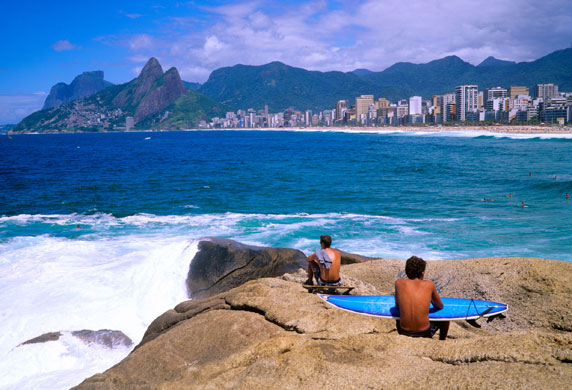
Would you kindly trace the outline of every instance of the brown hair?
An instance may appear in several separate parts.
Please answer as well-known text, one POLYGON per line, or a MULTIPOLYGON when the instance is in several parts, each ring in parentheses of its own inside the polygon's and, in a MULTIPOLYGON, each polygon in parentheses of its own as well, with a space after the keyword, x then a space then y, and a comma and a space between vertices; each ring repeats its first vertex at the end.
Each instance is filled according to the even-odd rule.
POLYGON ((331 246, 332 238, 328 235, 321 235, 320 238, 320 243, 324 245, 325 248, 329 248, 331 246))
POLYGON ((415 256, 411 256, 406 262, 405 270, 406 274, 409 279, 413 279, 420 278, 425 270, 426 266, 426 261, 421 258, 415 256))

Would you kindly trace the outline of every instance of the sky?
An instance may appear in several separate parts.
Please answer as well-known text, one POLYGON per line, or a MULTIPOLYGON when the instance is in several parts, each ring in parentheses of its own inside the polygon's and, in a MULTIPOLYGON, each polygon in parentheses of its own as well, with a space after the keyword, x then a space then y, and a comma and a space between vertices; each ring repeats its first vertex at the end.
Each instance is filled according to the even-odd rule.
POLYGON ((58 82, 71 83, 74 77, 85 71, 103 70, 106 80, 116 84, 126 82, 136 77, 148 59, 154 55, 165 69, 176 66, 184 80, 204 83, 214 69, 239 64, 260 65, 273 61, 281 61, 289 65, 319 71, 351 71, 358 68, 380 71, 397 62, 424 63, 453 54, 476 66, 488 56, 511 61, 532 61, 552 52, 572 46, 572 8, 569 0, 433 0, 338 0, 283 1, 267 0, 208 1, 151 1, 147 0, 49 1, 3 0, 0 22, 0 124, 16 123, 29 114, 41 108, 51 87, 58 82))

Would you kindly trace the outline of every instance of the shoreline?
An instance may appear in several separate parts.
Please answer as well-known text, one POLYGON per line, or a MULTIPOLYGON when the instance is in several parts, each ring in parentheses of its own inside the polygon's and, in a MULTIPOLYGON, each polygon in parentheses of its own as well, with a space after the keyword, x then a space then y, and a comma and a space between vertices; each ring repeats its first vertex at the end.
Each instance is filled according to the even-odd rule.
POLYGON ((572 126, 524 126, 516 125, 486 126, 442 126, 441 125, 420 127, 416 126, 400 126, 366 127, 349 126, 341 127, 305 127, 265 128, 222 128, 204 129, 196 128, 169 130, 156 129, 121 131, 103 131, 99 132, 85 131, 65 131, 25 132, 13 132, 9 131, 3 135, 10 136, 14 135, 45 134, 74 134, 78 133, 87 134, 112 133, 153 133, 182 131, 186 132, 191 131, 278 131, 301 132, 335 132, 358 133, 405 133, 409 132, 418 133, 445 133, 470 132, 492 134, 521 134, 572 135, 572 126))

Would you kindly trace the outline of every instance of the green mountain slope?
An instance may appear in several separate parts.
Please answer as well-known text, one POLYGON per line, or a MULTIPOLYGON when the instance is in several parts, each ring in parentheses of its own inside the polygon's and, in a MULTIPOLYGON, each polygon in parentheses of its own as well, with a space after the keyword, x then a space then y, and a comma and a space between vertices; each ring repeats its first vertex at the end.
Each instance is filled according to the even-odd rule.
POLYGON ((519 85, 528 86, 532 90, 536 83, 554 83, 559 85, 560 90, 572 92, 572 48, 554 52, 535 61, 516 63, 489 58, 477 67, 455 56, 451 56, 429 62, 425 64, 397 63, 381 72, 373 72, 361 69, 346 73, 338 72, 317 72, 289 66, 279 62, 258 66, 239 65, 221 68, 213 71, 208 80, 200 87, 199 91, 235 109, 262 109, 266 103, 271 111, 280 111, 290 107, 301 109, 324 109, 333 108, 339 99, 348 99, 353 103, 354 97, 364 94, 372 94, 376 97, 384 97, 394 101, 416 95, 428 98, 435 94, 453 93, 456 86, 466 84, 476 84, 481 90, 489 87, 519 85))
POLYGON ((236 109, 245 109, 250 108, 263 109, 265 104, 269 106, 269 110, 273 112, 284 110, 289 107, 294 107, 298 109, 322 109, 331 108, 339 99, 348 99, 370 91, 370 84, 353 73, 308 71, 304 69, 292 67, 279 62, 273 62, 262 66, 254 66, 238 65, 218 69, 212 72, 207 82, 200 87, 199 92, 236 109))
POLYGON ((182 81, 176 68, 172 68, 164 73, 159 62, 151 57, 137 78, 125 84, 112 86, 82 99, 78 99, 63 105, 36 112, 25 118, 13 129, 14 132, 71 131, 95 131, 120 129, 125 127, 127 117, 134 117, 135 129, 166 128, 176 128, 197 126, 199 121, 225 112, 225 107, 209 98, 187 88, 182 81))

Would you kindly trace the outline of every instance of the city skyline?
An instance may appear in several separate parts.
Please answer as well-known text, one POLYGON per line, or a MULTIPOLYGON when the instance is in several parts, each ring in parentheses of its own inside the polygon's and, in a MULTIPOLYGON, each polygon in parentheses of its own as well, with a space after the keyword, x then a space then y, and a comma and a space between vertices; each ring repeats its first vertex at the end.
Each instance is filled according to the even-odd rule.
POLYGON ((469 2, 439 2, 430 6, 421 2, 410 3, 362 1, 296 1, 286 4, 273 1, 224 1, 164 2, 159 5, 148 2, 104 1, 96 3, 51 4, 35 1, 21 5, 14 3, 5 5, 6 15, 11 15, 1 27, 4 40, 0 63, 0 123, 11 123, 40 108, 51 86, 59 82, 69 83, 76 75, 89 70, 105 70, 106 79, 117 84, 130 80, 137 74, 149 56, 155 56, 168 67, 176 65, 185 81, 204 82, 213 69, 238 63, 257 65, 277 60, 305 69, 325 71, 332 70, 349 71, 359 68, 380 71, 398 61, 422 63, 449 55, 456 55, 475 65, 489 56, 517 62, 529 61, 570 45, 572 34, 566 27, 572 24, 572 13, 563 1, 550 2, 551 8, 531 1, 469 2), (471 15, 470 20, 458 16, 464 13, 471 15), (555 15, 552 8, 563 11, 555 15))

